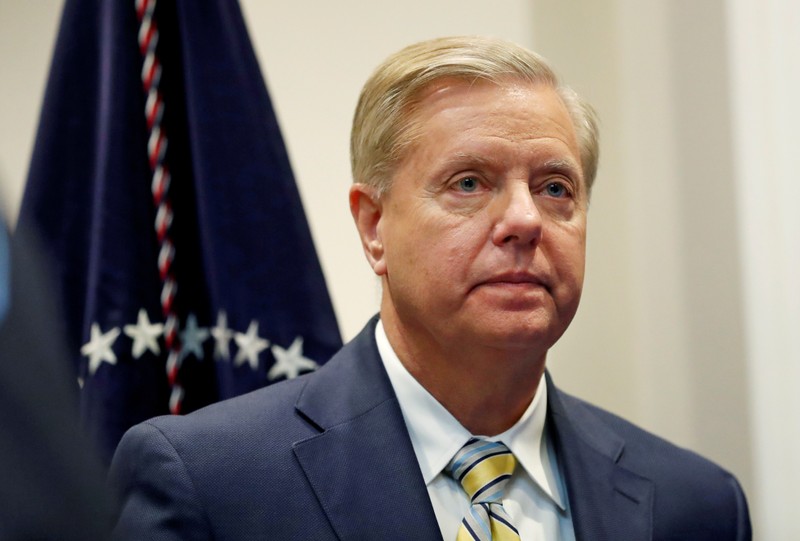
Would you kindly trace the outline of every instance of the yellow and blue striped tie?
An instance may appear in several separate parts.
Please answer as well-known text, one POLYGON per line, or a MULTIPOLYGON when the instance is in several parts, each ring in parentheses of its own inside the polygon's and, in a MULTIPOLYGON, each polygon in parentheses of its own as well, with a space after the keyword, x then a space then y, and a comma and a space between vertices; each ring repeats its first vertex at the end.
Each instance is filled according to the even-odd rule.
POLYGON ((447 472, 456 480, 460 482, 470 499, 471 503, 470 511, 462 521, 456 541, 520 541, 519 534, 502 505, 502 500, 506 485, 514 470, 516 461, 512 453, 504 444, 473 438, 454 456, 447 468, 447 472))

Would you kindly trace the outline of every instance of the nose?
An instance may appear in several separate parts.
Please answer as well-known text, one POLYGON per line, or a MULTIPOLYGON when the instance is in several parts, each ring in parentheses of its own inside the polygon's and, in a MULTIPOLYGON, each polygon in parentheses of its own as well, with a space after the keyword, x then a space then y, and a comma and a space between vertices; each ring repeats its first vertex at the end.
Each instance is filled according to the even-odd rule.
POLYGON ((527 182, 519 182, 509 187, 505 192, 496 202, 498 206, 497 215, 492 232, 492 240, 495 245, 500 246, 511 244, 534 245, 539 242, 542 232, 542 217, 531 193, 527 182))

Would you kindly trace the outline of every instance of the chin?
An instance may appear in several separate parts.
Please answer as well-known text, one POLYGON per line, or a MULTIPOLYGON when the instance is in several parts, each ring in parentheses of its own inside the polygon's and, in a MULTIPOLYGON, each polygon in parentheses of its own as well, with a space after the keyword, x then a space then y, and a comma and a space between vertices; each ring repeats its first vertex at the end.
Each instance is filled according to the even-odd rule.
POLYGON ((484 343, 498 349, 504 349, 510 351, 534 351, 538 353, 545 353, 556 341, 563 331, 555 329, 549 325, 520 325, 509 322, 498 327, 484 327, 483 332, 479 332, 484 343))

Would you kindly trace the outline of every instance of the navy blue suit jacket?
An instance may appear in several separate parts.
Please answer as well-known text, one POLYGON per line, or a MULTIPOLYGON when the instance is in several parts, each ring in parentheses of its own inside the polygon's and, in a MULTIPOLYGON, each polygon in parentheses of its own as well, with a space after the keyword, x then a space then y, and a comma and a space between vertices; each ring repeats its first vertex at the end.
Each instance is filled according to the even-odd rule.
MULTIPOLYGON (((373 322, 317 372, 214 405, 184 417, 159 417, 132 428, 122 440, 113 461, 111 476, 124 498, 116 539, 201 540, 442 540, 395 394, 377 352, 373 322)), ((577 540, 602 541, 671 540, 743 540, 751 538, 747 505, 742 491, 732 475, 693 453, 678 448, 610 414, 559 391, 548 378, 548 427, 564 472, 577 540)))

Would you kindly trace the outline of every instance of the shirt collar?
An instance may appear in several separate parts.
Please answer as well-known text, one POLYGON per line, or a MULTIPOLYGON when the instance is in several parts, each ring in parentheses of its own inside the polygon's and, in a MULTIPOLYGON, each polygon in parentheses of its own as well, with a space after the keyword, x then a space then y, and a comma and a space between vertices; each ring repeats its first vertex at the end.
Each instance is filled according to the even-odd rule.
MULTIPOLYGON (((430 484, 444 469, 452 457, 473 435, 409 373, 397 356, 389 342, 380 319, 374 332, 380 355, 398 399, 419 465, 426 485, 430 484)), ((563 511, 565 507, 557 482, 555 456, 544 429, 547 409, 547 385, 541 384, 528 408, 517 422, 509 429, 501 434, 486 439, 503 442, 514 453, 518 463, 548 497, 563 511)))

